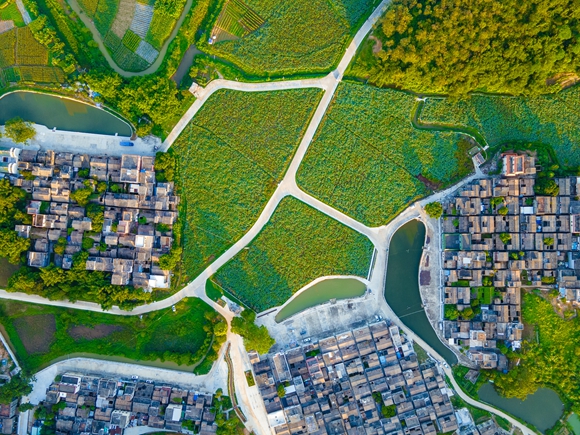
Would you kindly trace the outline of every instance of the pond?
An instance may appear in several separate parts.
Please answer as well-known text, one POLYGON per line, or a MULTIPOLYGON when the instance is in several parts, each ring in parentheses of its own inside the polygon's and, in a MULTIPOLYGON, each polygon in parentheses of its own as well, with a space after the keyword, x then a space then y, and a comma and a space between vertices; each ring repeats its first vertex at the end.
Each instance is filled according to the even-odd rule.
POLYGON ((364 295, 366 290, 366 285, 357 279, 351 278, 329 278, 315 284, 301 293, 279 311, 275 318, 278 323, 306 309, 329 301, 332 299, 347 299, 364 295))
POLYGON ((506 398, 499 395, 491 383, 486 383, 478 390, 478 395, 479 399, 505 411, 525 421, 530 423, 543 432, 552 427, 558 420, 563 412, 564 406, 556 392, 546 388, 539 388, 533 395, 529 395, 525 400, 514 398, 506 398))
POLYGON ((572 428, 575 435, 580 435, 580 419, 578 415, 574 413, 573 412, 569 418, 568 417, 568 422, 572 428))
POLYGON ((4 124, 7 120, 17 117, 45 126, 50 129, 55 127, 59 130, 108 135, 131 136, 132 132, 131 127, 121 119, 102 109, 76 101, 51 95, 21 91, 17 91, 0 97, 0 124, 4 124))
POLYGON ((419 220, 412 220, 397 230, 391 239, 388 256, 387 277, 385 287, 385 297, 387 302, 402 322, 434 349, 450 364, 455 364, 457 359, 453 352, 444 345, 439 339, 427 317, 423 308, 419 287, 419 270, 422 253, 422 249, 425 239, 425 226, 419 220))

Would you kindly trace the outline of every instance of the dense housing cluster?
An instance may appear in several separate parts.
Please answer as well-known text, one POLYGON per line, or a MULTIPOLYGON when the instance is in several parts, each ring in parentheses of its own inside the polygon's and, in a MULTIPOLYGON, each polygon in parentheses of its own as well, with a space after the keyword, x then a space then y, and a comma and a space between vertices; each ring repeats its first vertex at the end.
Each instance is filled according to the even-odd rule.
POLYGON ((439 433, 449 433, 458 429, 456 417, 445 387, 445 381, 434 362, 419 364, 412 344, 401 335, 398 326, 389 326, 384 321, 321 340, 317 343, 261 358, 256 354, 250 354, 256 381, 265 404, 270 426, 277 435, 306 433, 322 435, 355 434, 398 434, 429 435, 439 433))
MULTIPOLYGON (((216 433, 215 411, 211 409, 214 395, 164 384, 155 384, 151 381, 139 381, 135 379, 114 379, 74 374, 66 374, 58 378, 48 389, 44 406, 50 407, 55 414, 56 432, 62 434, 78 433, 120 435, 127 427, 144 426, 178 432, 187 429, 201 435, 211 435, 216 433)), ((34 424, 38 429, 43 423, 41 418, 34 424)))
POLYGON ((507 370, 507 359, 498 350, 498 341, 503 341, 505 345, 516 349, 520 347, 524 328, 521 316, 521 287, 552 288, 558 286, 563 297, 576 302, 580 301, 580 261, 579 242, 580 202, 577 197, 580 192, 579 178, 575 177, 550 179, 545 167, 537 166, 544 173, 536 175, 536 162, 533 156, 527 154, 505 153, 503 157, 503 176, 477 180, 463 188, 457 196, 443 205, 445 217, 442 222, 442 232, 445 303, 445 336, 451 344, 468 349, 468 356, 482 368, 507 370))
POLYGON ((179 198, 175 195, 173 182, 156 182, 153 157, 130 155, 107 157, 45 151, 12 149, 0 151, 7 155, 0 171, 9 174, 12 185, 22 188, 32 195, 25 212, 30 216, 29 224, 17 225, 15 229, 20 237, 32 239, 27 257, 29 266, 38 268, 47 267, 51 262, 64 269, 71 269, 76 253, 87 251, 86 269, 111 273, 111 284, 116 285, 129 285, 145 289, 170 287, 170 272, 159 267, 160 257, 169 253, 173 242, 173 225, 177 219, 179 198))

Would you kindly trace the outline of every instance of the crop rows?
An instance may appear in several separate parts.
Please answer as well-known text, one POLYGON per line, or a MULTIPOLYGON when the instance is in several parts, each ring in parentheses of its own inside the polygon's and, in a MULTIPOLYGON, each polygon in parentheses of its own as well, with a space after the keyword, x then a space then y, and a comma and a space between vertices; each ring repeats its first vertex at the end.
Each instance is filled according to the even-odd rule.
POLYGON ((574 87, 556 94, 534 97, 504 97, 475 95, 467 99, 458 101, 443 99, 428 99, 421 114, 421 121, 431 123, 442 123, 469 126, 477 129, 486 139, 489 145, 493 146, 516 140, 547 143, 553 147, 562 163, 568 166, 580 166, 580 108, 578 104, 580 89, 574 87))
POLYGON ((116 64, 123 69, 127 71, 141 71, 145 69, 149 64, 149 63, 136 54, 129 50, 128 48, 121 44, 113 54, 113 58, 116 64))
POLYGON ((152 45, 141 39, 140 42, 135 52, 139 56, 145 60, 150 64, 154 62, 157 57, 159 53, 152 45))
POLYGON ((254 223, 285 172, 306 128, 310 117, 321 95, 318 88, 277 92, 247 93, 228 90, 221 90, 213 94, 172 147, 179 160, 181 197, 190 213, 185 210, 186 221, 184 231, 184 261, 188 275, 193 278, 214 259, 235 243, 254 223))
POLYGON ((14 29, 7 32, 0 34, 0 68, 8 67, 15 64, 15 55, 16 33, 14 29))
MULTIPOLYGON (((248 72, 261 75, 269 73, 324 71, 330 70, 339 58, 349 37, 362 17, 372 10, 375 0, 365 0, 359 3, 354 0, 334 0, 334 4, 326 0, 298 0, 282 2, 275 0, 247 0, 247 7, 267 23, 243 38, 231 41, 224 41, 208 47, 211 52, 236 64, 248 72)), ((240 23, 244 25, 256 25, 253 15, 247 22, 244 18, 240 23)))
POLYGON ((386 223, 407 206, 410 201, 427 194, 434 185, 448 184, 464 174, 468 168, 459 168, 457 163, 460 158, 458 144, 460 136, 454 133, 428 132, 414 129, 409 119, 415 103, 413 97, 401 92, 343 83, 339 87, 335 97, 299 169, 297 176, 298 184, 309 193, 350 216, 370 226, 378 226, 386 223), (428 179, 432 184, 424 183, 428 179))
POLYGON ((131 30, 127 30, 122 40, 123 45, 133 52, 135 52, 141 41, 141 38, 131 30))
POLYGON ((102 35, 106 35, 110 29, 119 9, 120 0, 99 0, 96 12, 94 18, 95 25, 99 31, 102 35))
POLYGON ((157 49, 160 49, 164 42, 169 36, 175 24, 176 20, 159 10, 154 10, 153 17, 145 40, 157 49))
POLYGON ((318 277, 330 275, 354 275, 366 277, 369 269, 373 247, 371 242, 364 236, 292 197, 286 197, 281 202, 270 220, 248 248, 241 251, 215 274, 215 279, 219 284, 258 312, 284 303, 295 292, 318 277))
POLYGON ((244 3, 240 0, 228 0, 224 6, 216 22, 215 26, 220 29, 238 37, 243 37, 259 28, 264 22, 264 20, 244 3))
POLYGON ((20 75, 19 68, 17 67, 12 67, 10 68, 4 69, 3 72, 6 82, 11 83, 12 81, 12 83, 20 81, 20 75))
POLYGON ((37 42, 32 33, 28 27, 16 28, 16 63, 19 65, 46 65, 48 62, 48 52, 44 46, 37 42))
POLYGON ((145 38, 148 32, 150 24, 152 20, 153 14, 153 7, 148 5, 144 5, 139 3, 135 3, 135 11, 132 22, 130 28, 131 30, 142 38, 145 38))
POLYGON ((19 68, 21 80, 26 81, 38 83, 62 83, 64 80, 64 74, 62 69, 56 67, 44 66, 20 66, 19 68))

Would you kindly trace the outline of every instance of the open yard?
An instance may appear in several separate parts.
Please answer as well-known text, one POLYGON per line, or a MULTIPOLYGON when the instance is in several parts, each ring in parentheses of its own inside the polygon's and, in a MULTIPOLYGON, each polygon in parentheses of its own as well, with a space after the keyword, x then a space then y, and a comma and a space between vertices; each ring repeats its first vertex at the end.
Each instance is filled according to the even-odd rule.
POLYGON ((159 358, 183 364, 194 364, 203 358, 211 344, 211 336, 204 331, 204 326, 213 324, 207 317, 219 321, 218 315, 207 304, 196 298, 182 300, 177 304, 175 314, 170 308, 144 315, 142 319, 137 316, 117 316, 108 314, 29 304, 5 300, 0 300, 0 323, 4 326, 15 349, 19 360, 25 368, 34 371, 58 357, 77 352, 122 356, 136 360, 155 360, 159 358))
POLYGON ((171 148, 178 158, 179 166, 178 182, 181 190, 181 199, 184 206, 184 263, 189 277, 194 278, 214 259, 235 243, 253 224, 284 174, 299 143, 321 94, 319 89, 306 89, 279 92, 249 93, 226 90, 216 92, 198 113, 171 148))
POLYGON ((416 198, 429 194, 433 188, 439 188, 467 175, 473 169, 470 161, 466 157, 460 134, 445 132, 434 132, 414 129, 410 121, 415 102, 414 97, 405 93, 388 89, 379 89, 358 84, 342 83, 298 171, 297 180, 300 187, 319 199, 367 225, 376 226, 386 224, 416 198))
MULTIPOLYGON (((214 45, 204 45, 202 49, 232 62, 248 73, 257 76, 330 71, 337 62, 351 36, 358 28, 360 24, 379 2, 378 0, 296 0, 292 1, 270 0, 245 0, 246 5, 259 17, 266 22, 256 30, 241 39, 219 42, 214 45)), ((241 36, 247 33, 240 27, 238 33, 229 26, 230 31, 241 36)))
POLYGON ((329 275, 353 275, 367 277, 374 245, 367 238, 296 199, 290 196, 282 200, 269 222, 247 248, 242 251, 216 273, 215 278, 219 284, 257 311, 283 304, 295 292, 318 277, 329 275))
POLYGON ((577 103, 580 96, 580 88, 576 86, 556 94, 533 97, 506 97, 482 95, 474 95, 463 100, 455 100, 428 98, 421 114, 421 121, 428 123, 442 123, 469 126, 477 129, 492 147, 510 141, 542 142, 552 146, 563 164, 569 166, 580 166, 580 108, 577 103))

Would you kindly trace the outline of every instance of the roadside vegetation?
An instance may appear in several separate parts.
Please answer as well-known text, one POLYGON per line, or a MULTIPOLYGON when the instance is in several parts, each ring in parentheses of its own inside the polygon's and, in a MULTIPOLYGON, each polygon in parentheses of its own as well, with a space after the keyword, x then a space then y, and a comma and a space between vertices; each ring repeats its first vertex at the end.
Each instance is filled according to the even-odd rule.
POLYGON ((243 337, 246 350, 250 351, 254 350, 263 355, 268 353, 270 348, 274 345, 275 341, 270 336, 268 330, 265 326, 257 326, 255 323, 256 313, 250 309, 246 309, 241 312, 241 317, 236 316, 232 320, 232 332, 238 334, 243 337))
POLYGON ((178 159, 179 175, 178 182, 184 207, 184 265, 189 276, 194 277, 240 238, 254 223, 283 176, 300 141, 321 94, 318 88, 277 92, 266 92, 254 93, 223 90, 215 92, 190 123, 172 147, 171 152, 178 159))
POLYGON ((580 88, 574 87, 553 95, 529 97, 514 97, 483 95, 473 95, 462 100, 452 99, 427 98, 420 116, 422 122, 428 123, 467 126, 477 129, 484 137, 489 145, 494 147, 506 142, 515 141, 540 142, 552 146, 561 162, 567 166, 580 166, 580 115, 577 109, 577 102, 580 97, 580 88))
POLYGON ((580 68, 580 43, 577 36, 580 31, 580 11, 573 0, 539 0, 532 2, 509 0, 491 3, 486 0, 461 0, 449 1, 429 0, 418 2, 411 0, 394 0, 374 32, 365 43, 349 73, 373 84, 381 86, 393 85, 418 92, 444 93, 463 95, 475 90, 494 93, 533 94, 554 92, 567 85, 575 83, 578 78, 574 72, 580 68))
POLYGON ((270 220, 254 240, 216 273, 215 279, 218 284, 235 295, 258 312, 276 306, 281 305, 297 291, 318 277, 328 275, 352 275, 367 277, 373 248, 372 243, 364 236, 292 197, 283 198, 270 220))
POLYGON ((410 119, 415 103, 413 95, 388 89, 384 90, 352 83, 342 83, 302 163, 297 175, 297 182, 306 191, 319 199, 369 226, 377 226, 385 224, 399 213, 412 201, 466 176, 473 167, 467 152, 472 145, 457 133, 424 131, 413 128, 410 119))
POLYGON ((266 23, 242 38, 234 37, 211 45, 206 42, 213 36, 208 27, 196 46, 200 49, 232 63, 251 75, 258 76, 280 76, 301 73, 318 73, 329 72, 337 63, 350 39, 375 6, 379 4, 379 0, 300 0, 290 1, 268 0, 246 0, 246 5, 266 23))
POLYGON ((580 348, 578 344, 580 337, 580 319, 576 316, 566 320, 558 315, 549 301, 544 298, 533 293, 527 293, 523 296, 522 317, 524 323, 534 328, 533 337, 523 342, 522 351, 517 353, 504 349, 510 361, 510 371, 506 374, 495 372, 491 373, 495 388, 504 396, 524 398, 544 386, 555 390, 565 404, 566 408, 576 413, 580 412, 580 386, 576 380, 577 374, 580 370, 580 348))
POLYGON ((24 369, 34 372, 57 358, 80 352, 126 357, 136 361, 147 360, 171 361, 181 365, 193 365, 201 362, 211 349, 215 334, 219 334, 227 325, 219 315, 200 299, 192 298, 183 300, 176 304, 176 312, 169 308, 140 316, 116 316, 110 314, 29 304, 6 300, 0 300, 0 322, 7 332, 9 338, 24 369))

